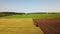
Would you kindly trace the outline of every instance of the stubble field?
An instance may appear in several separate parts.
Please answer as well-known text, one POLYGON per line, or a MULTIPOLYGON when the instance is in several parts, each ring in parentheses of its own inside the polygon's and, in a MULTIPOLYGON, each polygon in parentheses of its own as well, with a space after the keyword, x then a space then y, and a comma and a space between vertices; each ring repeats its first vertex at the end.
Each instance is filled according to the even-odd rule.
POLYGON ((36 27, 35 26, 33 23, 32 18, 0 18, 0 34, 43 34, 42 30, 40 28, 36 27))

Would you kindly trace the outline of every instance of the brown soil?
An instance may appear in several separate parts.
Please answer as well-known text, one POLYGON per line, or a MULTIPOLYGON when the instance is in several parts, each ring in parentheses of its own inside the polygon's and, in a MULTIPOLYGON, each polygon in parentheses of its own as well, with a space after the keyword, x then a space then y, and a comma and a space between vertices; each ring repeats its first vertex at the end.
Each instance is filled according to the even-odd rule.
POLYGON ((38 24, 38 25, 44 33, 45 34, 60 34, 60 18, 40 18, 42 19, 39 18, 37 19, 33 19, 33 22, 38 24))

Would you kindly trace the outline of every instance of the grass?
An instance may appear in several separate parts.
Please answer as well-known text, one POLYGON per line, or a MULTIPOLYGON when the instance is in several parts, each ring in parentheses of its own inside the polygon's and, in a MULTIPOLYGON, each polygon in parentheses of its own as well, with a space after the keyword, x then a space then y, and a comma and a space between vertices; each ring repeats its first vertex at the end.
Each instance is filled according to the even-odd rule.
POLYGON ((60 18, 60 14, 25 14, 21 15, 13 15, 2 17, 0 18, 60 18))

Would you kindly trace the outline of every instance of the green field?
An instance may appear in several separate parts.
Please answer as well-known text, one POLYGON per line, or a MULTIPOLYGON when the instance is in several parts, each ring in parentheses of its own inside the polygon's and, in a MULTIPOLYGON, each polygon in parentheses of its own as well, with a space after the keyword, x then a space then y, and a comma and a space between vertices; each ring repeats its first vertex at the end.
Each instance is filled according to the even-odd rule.
POLYGON ((11 15, 3 17, 0 18, 60 18, 60 14, 23 14, 21 15, 11 15))

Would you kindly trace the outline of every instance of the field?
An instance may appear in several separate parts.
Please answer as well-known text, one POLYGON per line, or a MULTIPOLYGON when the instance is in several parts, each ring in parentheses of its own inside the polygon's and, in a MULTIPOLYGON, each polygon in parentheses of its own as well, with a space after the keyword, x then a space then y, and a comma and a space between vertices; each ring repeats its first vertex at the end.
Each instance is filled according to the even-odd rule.
POLYGON ((40 29, 40 28, 34 26, 32 19, 33 18, 0 18, 0 34, 43 34, 43 33, 40 29))
POLYGON ((45 34, 60 34, 60 18, 41 18, 39 19, 33 19, 34 24, 39 26, 42 30, 44 33, 45 34))
POLYGON ((60 13, 58 14, 29 14, 17 15, 11 15, 3 17, 0 17, 1 18, 60 18, 59 14, 60 15, 60 13))
POLYGON ((34 23, 33 25, 33 20, 31 19, 36 18, 60 18, 60 14, 24 14, 20 15, 12 15, 1 17, 0 18, 0 34, 43 34, 42 30, 38 27, 35 27, 34 23))

